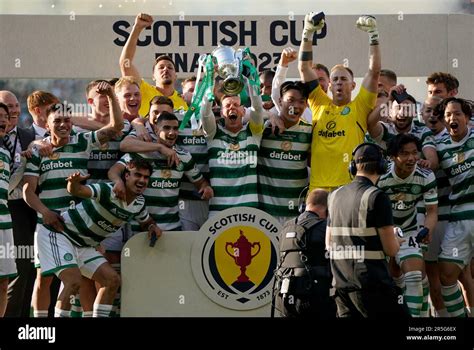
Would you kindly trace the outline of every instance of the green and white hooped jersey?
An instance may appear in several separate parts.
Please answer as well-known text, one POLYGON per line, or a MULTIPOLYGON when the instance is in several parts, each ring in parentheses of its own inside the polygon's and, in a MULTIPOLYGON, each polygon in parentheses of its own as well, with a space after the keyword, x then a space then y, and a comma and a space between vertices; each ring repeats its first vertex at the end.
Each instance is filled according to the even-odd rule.
MULTIPOLYGON (((448 221, 450 213, 450 205, 449 196, 451 192, 451 185, 449 184, 449 180, 445 173, 443 169, 440 168, 435 171, 435 175, 437 184, 438 200, 438 221, 448 221)), ((445 137, 450 134, 448 132, 445 128, 442 132, 433 136, 436 144, 445 137)), ((423 202, 420 202, 417 206, 417 212, 424 215, 426 213, 426 209, 423 202)))
MULTIPOLYGON (((413 122, 411 129, 407 134, 410 134, 418 138, 421 142, 422 148, 429 147, 436 148, 436 145, 432 131, 427 127, 413 122)), ((366 140, 369 142, 375 142, 385 150, 386 150, 389 142, 399 133, 394 124, 390 124, 383 122, 381 122, 383 129, 382 134, 377 138, 373 139, 366 136, 366 140)))
POLYGON ((244 126, 242 130, 236 133, 232 133, 220 125, 216 125, 216 133, 213 139, 208 138, 209 165, 211 186, 214 191, 214 197, 210 199, 209 211, 214 213, 225 209, 242 206, 253 207, 258 207, 257 170, 257 164, 258 152, 262 136, 263 126, 253 126, 257 132, 252 132, 252 124, 251 122, 244 126))
MULTIPOLYGON (((143 194, 149 213, 161 229, 169 231, 178 229, 181 226, 179 216, 179 193, 180 185, 184 175, 192 182, 200 181, 203 178, 190 154, 180 149, 176 148, 177 154, 181 161, 178 166, 174 165, 170 168, 167 163, 167 159, 161 155, 154 152, 154 158, 150 158, 150 154, 143 153, 135 154, 125 154, 120 161, 120 164, 124 165, 134 157, 138 156, 152 161, 154 170, 149 180, 148 186, 143 194)), ((138 222, 132 221, 132 231, 137 232, 141 231, 138 222)))
MULTIPOLYGON (((450 184, 449 179, 444 170, 440 167, 435 173, 437 183, 438 195, 438 221, 448 221, 449 219, 451 209, 449 197, 451 193, 452 189, 450 184)), ((446 137, 450 137, 448 132, 445 128, 443 131, 438 134, 434 136, 437 146, 439 142, 446 137)))
POLYGON ((465 137, 461 141, 457 142, 453 141, 449 135, 440 140, 437 145, 437 152, 441 167, 445 172, 452 187, 452 191, 449 197, 451 206, 450 221, 471 220, 474 218, 474 130, 470 129, 465 137))
POLYGON ((141 194, 132 202, 128 204, 123 200, 117 198, 113 192, 113 182, 87 185, 93 192, 92 197, 85 199, 73 209, 69 209, 63 216, 65 229, 62 233, 75 245, 80 247, 97 246, 104 239, 119 230, 122 225, 135 219, 139 222, 146 222, 149 218, 144 198, 141 194))
MULTIPOLYGON (((88 184, 109 181, 108 176, 108 170, 123 156, 123 152, 120 151, 120 143, 128 134, 131 130, 131 125, 128 120, 124 120, 124 127, 122 130, 122 135, 118 138, 101 145, 95 146, 92 149, 88 163, 88 170, 90 177, 87 182, 88 184)), ((77 132, 88 132, 88 130, 77 128, 77 132)))
MULTIPOLYGON (((84 133, 80 133, 70 136, 68 144, 53 149, 53 153, 48 157, 43 157, 36 153, 27 161, 24 175, 27 175, 39 177, 38 184, 41 190, 39 197, 44 205, 51 210, 64 210, 69 208, 74 202, 78 203, 80 199, 72 196, 66 191, 67 183, 66 178, 74 172, 79 172, 83 175, 87 175, 87 166, 92 148, 99 145, 96 134, 96 132, 88 132, 84 133)), ((43 141, 50 143, 50 136, 43 141)))
MULTIPOLYGON (((209 178, 208 151, 206 139, 203 133, 202 129, 193 130, 191 127, 190 121, 184 129, 179 131, 178 138, 176 144, 177 145, 184 150, 190 153, 195 162, 197 167, 204 177, 207 179, 209 178)), ((201 195, 196 190, 193 184, 184 176, 180 189, 180 198, 185 199, 200 200, 201 195)), ((184 115, 185 114, 175 113, 181 123, 184 115)))
POLYGON ((430 170, 421 168, 417 166, 411 175, 404 179, 399 178, 395 173, 395 164, 391 163, 389 172, 380 178, 377 186, 385 192, 391 200, 394 225, 400 227, 405 233, 417 231, 416 208, 417 203, 424 200, 425 205, 433 205, 438 203, 436 181, 434 173, 430 170))
POLYGON ((11 173, 10 174, 11 157, 8 151, 4 147, 0 147, 0 230, 12 229, 12 223, 10 213, 8 206, 8 195, 9 181, 11 173))
MULTIPOLYGON (((150 120, 146 120, 144 126, 152 140, 152 142, 157 142, 158 138, 153 129, 149 121, 150 120)), ((136 130, 133 128, 132 127, 130 132, 129 132, 127 136, 131 136, 135 138, 137 138, 136 130)))
POLYGON ((306 122, 301 119, 297 124, 290 128, 285 130, 284 134, 273 135, 271 127, 268 121, 264 130, 260 149, 258 155, 258 174, 259 208, 274 216, 298 216, 299 197, 302 191, 308 184, 308 175, 307 166, 308 154, 311 148, 312 130, 312 125, 306 122))

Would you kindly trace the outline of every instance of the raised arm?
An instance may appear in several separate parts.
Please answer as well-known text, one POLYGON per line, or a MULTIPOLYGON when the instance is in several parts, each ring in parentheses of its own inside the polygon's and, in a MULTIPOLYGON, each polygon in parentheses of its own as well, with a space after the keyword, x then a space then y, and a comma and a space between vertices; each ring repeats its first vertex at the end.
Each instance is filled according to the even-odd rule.
POLYGON ((381 67, 381 54, 379 44, 379 37, 375 17, 371 16, 362 16, 357 20, 356 25, 359 29, 368 33, 369 37, 369 66, 368 71, 363 80, 362 84, 366 90, 373 93, 377 93, 378 85, 378 81, 380 73, 381 67))
POLYGON ((201 106, 200 110, 203 129, 205 134, 206 138, 213 139, 215 135, 216 131, 216 122, 215 117, 212 111, 212 103, 208 100, 206 94, 201 102, 201 106))
POLYGON ((280 88, 282 84, 286 81, 288 66, 288 64, 296 60, 297 58, 297 52, 291 47, 286 47, 282 52, 279 63, 276 70, 275 75, 272 82, 272 90, 271 94, 272 100, 278 112, 280 112, 280 88))
MULTIPOLYGON (((248 88, 248 94, 251 101, 250 114, 250 118, 249 122, 251 128, 257 127, 263 131, 264 115, 264 111, 262 101, 259 93, 256 88, 251 85, 248 79, 244 79, 246 80, 246 84, 248 88)), ((255 132, 258 133, 258 131, 255 132)))
POLYGON ((105 143, 114 138, 121 133, 124 126, 124 124, 121 110, 112 86, 106 82, 101 82, 97 87, 97 91, 99 94, 107 96, 109 104, 110 120, 108 124, 101 128, 97 132, 97 138, 101 144, 105 143))
POLYGON ((300 77, 303 82, 317 81, 317 77, 316 73, 312 70, 313 55, 312 46, 313 36, 316 31, 321 30, 324 26, 325 20, 321 19, 318 23, 313 24, 312 19, 316 14, 315 12, 311 12, 305 16, 303 33, 299 51, 299 57, 298 66, 300 77))
POLYGON ((370 112, 367 118, 367 130, 369 134, 373 139, 377 139, 383 132, 383 128, 380 119, 381 121, 381 115, 382 111, 386 111, 388 107, 386 104, 382 104, 378 106, 375 109, 370 112))
POLYGON ((137 41, 142 30, 146 28, 151 26, 153 22, 153 18, 147 14, 140 13, 137 16, 127 41, 124 46, 122 50, 119 62, 121 72, 122 76, 132 76, 140 80, 142 79, 136 67, 133 63, 134 56, 136 51, 137 41))

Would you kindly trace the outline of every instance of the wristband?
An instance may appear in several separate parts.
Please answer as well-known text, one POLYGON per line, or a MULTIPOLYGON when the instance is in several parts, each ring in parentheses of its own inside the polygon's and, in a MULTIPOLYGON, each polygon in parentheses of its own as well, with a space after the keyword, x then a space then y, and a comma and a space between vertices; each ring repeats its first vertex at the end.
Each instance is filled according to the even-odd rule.
POLYGON ((369 44, 372 45, 378 45, 379 43, 379 37, 378 30, 376 29, 373 30, 368 32, 369 36, 369 44))

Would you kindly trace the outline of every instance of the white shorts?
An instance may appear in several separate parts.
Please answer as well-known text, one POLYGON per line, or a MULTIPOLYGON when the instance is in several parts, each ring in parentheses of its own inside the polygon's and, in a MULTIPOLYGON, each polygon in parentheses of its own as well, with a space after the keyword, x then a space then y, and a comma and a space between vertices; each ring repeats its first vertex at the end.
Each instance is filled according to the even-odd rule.
POLYGON ((189 200, 185 199, 179 206, 179 214, 181 225, 181 230, 186 231, 198 231, 200 228, 207 220, 209 216, 209 202, 202 200, 189 200))
POLYGON ((448 221, 439 221, 436 226, 432 236, 431 242, 428 244, 426 253, 424 251, 424 258, 425 262, 430 263, 434 263, 438 262, 438 257, 441 252, 441 244, 444 238, 447 229, 448 221))
POLYGON ((40 226, 39 222, 36 226, 36 228, 34 234, 34 264, 35 268, 39 268, 41 267, 40 264, 38 250, 38 245, 37 240, 38 234, 38 230, 40 226))
POLYGON ((457 264, 462 270, 471 261, 474 245, 474 220, 461 220, 463 221, 448 222, 446 233, 441 245, 441 252, 439 256, 439 261, 451 262, 457 264))
POLYGON ((15 254, 16 254, 13 237, 13 233, 12 229, 5 229, 0 231, 0 248, 1 246, 0 255, 0 279, 7 278, 16 277, 17 273, 15 258, 15 254))
POLYGON ((81 270, 82 275, 90 279, 96 271, 102 264, 106 263, 106 259, 92 247, 75 247, 67 237, 60 233, 52 232, 39 223, 38 228, 37 243, 39 258, 41 265, 41 274, 45 276, 55 274, 58 276, 63 269, 77 267, 81 270))
POLYGON ((123 247, 126 242, 131 236, 131 231, 130 224, 126 224, 117 231, 103 240, 100 244, 106 251, 111 252, 121 252, 123 247))
POLYGON ((405 240, 400 247, 400 249, 396 256, 396 262, 400 267, 403 261, 411 258, 418 258, 423 259, 423 245, 416 243, 415 238, 418 232, 416 231, 412 231, 408 232, 404 232, 404 236, 403 239, 405 240))

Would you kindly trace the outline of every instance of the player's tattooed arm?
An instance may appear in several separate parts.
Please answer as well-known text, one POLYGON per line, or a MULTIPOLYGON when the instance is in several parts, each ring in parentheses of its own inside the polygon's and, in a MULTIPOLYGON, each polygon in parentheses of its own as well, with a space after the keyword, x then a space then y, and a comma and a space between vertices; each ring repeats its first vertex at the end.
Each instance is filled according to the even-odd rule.
POLYGON ((102 144, 103 144, 114 138, 118 137, 120 134, 120 130, 118 133, 115 128, 109 127, 105 127, 100 129, 96 132, 97 139, 101 145, 102 144))
POLYGON ((107 125, 97 131, 97 135, 98 141, 102 144, 107 142, 112 139, 117 137, 121 132, 124 127, 124 124, 121 110, 118 102, 112 87, 109 83, 105 82, 101 82, 97 87, 97 93, 107 97, 109 104, 110 121, 107 125))

